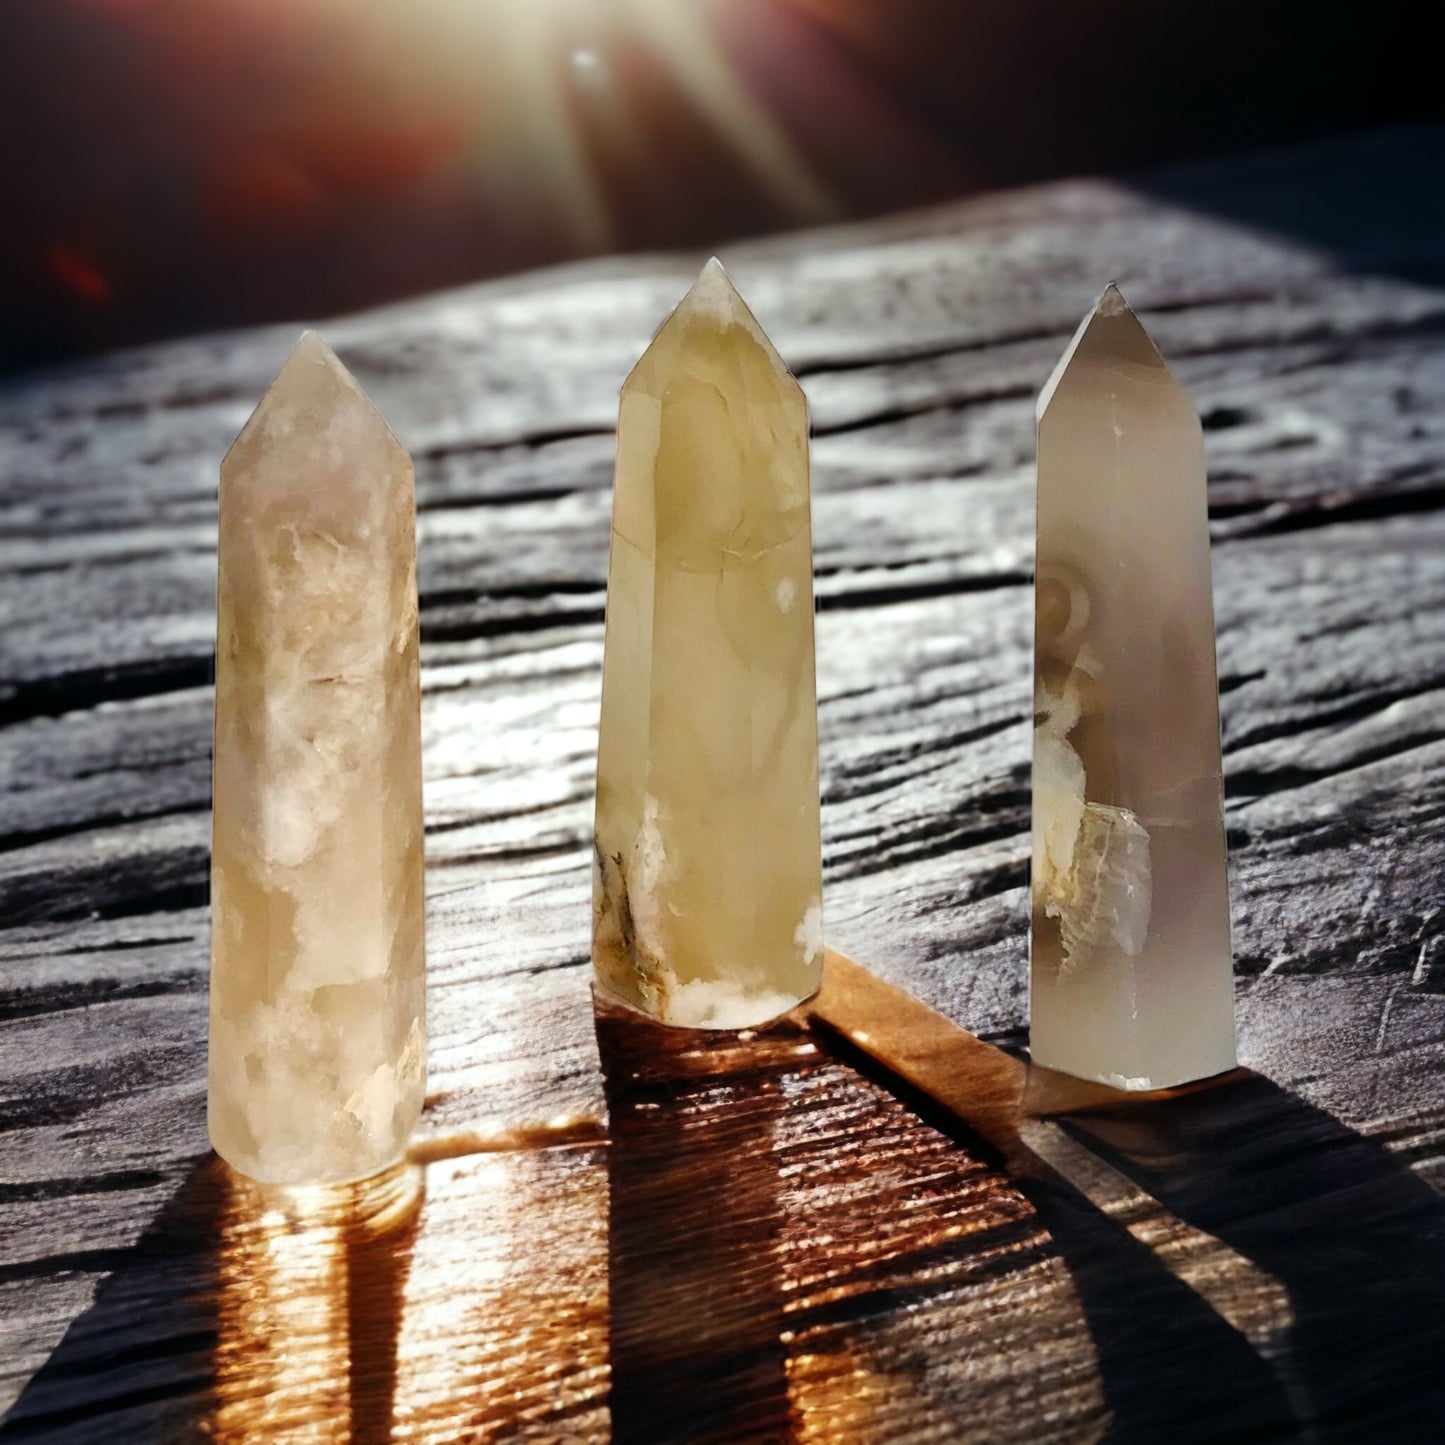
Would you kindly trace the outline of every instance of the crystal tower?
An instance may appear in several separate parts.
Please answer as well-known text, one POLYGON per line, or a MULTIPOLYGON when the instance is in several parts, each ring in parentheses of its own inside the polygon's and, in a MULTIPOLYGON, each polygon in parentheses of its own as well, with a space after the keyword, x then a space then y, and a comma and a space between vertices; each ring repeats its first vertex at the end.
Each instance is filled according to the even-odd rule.
POLYGON ((1039 399, 1030 1012, 1034 1062, 1128 1090, 1166 1087, 1218 1073, 1235 1065, 1231 947, 1204 457, 1200 422, 1148 335, 1112 285, 1079 330, 1039 399))
POLYGON ((807 410, 803 394, 717 262, 712 261, 630 374, 621 394, 609 577, 595 833, 593 960, 601 989, 667 1024, 738 1029, 774 1018, 817 990, 822 960, 821 874, 807 410))
POLYGON ((298 1183, 364 1176, 398 1159, 420 1111, 424 1088, 424 909, 414 492, 410 460, 348 372, 315 333, 305 334, 223 461, 221 467, 214 782, 209 1127, 215 1149, 242 1173, 265 1182, 298 1183))

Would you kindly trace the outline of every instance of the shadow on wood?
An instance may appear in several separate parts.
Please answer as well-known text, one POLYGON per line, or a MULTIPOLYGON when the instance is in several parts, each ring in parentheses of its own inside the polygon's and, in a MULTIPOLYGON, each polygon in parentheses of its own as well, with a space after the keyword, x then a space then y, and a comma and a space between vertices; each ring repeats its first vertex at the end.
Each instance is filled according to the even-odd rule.
POLYGON ((1307 1438, 1318 1441, 1389 1440, 1393 1442, 1438 1440, 1445 1413, 1445 1377, 1440 1370, 1438 1327, 1445 1314, 1445 1204, 1387 1150, 1258 1075, 1242 1071, 1213 1090, 1167 1101, 1130 1103, 1071 1116, 1063 1126, 1168 1209, 1279 1281, 1287 1295, 1291 1320, 1271 1349, 1307 1438))
POLYGON ((778 1441, 792 1437, 783 1343, 784 1309, 779 1256, 778 1166, 773 1129, 785 1104, 779 1078, 793 1063, 799 1041, 798 1026, 788 1021, 755 1034, 713 1033, 667 1028, 598 998, 596 1027, 610 1117, 608 1262, 613 1441, 778 1441))
POLYGON ((1036 1069, 980 1040, 831 950, 812 1017, 841 1053, 884 1082, 931 1124, 973 1149, 985 1145, 1039 1212, 1071 1272, 1093 1336, 1116 1442, 1288 1440, 1437 1440, 1445 1396, 1434 1340, 1445 1306, 1445 1205, 1384 1149, 1264 1078, 1241 1069, 1194 1087, 1152 1095, 1129 1095, 1036 1069))
POLYGON ((1133 173, 1127 181, 1150 195, 1258 233, 1273 233, 1296 237, 1351 272, 1399 276, 1438 287, 1442 277, 1441 227, 1444 222, 1437 181, 1445 162, 1445 141, 1439 127, 1423 125, 1364 131, 1321 146, 1253 153, 1224 165, 1190 162, 1133 173))
MULTIPOLYGON (((1034 1156, 1025 1145, 1004 1151, 967 1116, 946 1107, 843 1038, 835 1036, 828 1049, 889 1088, 927 1123, 968 1150, 1004 1168, 1037 1214, 1069 1272, 1094 1345, 1097 1372, 1113 1423, 1103 1437, 1113 1445, 1152 1445, 1156 1442, 1277 1441, 1293 1438, 1293 1414, 1281 1382, 1244 1336, 1184 1279, 1177 1276, 1119 1217, 1120 1198, 1057 1157, 1034 1156)), ((991 1080, 980 1075, 980 1097, 991 1096, 991 1080)))
POLYGON ((1114 1421, 1105 1438, 1113 1445, 1151 1445, 1155 1442, 1281 1441, 1295 1438, 1294 1414, 1284 1384, 1246 1335, 1234 1327, 1227 1297, 1256 1287, 1252 1277, 1237 1278, 1237 1260, 1222 1260, 1225 1277, 1213 1299, 1195 1290, 1195 1282, 1153 1248, 1154 1236, 1174 1236, 1178 1221, 1146 1232, 1148 1202, 1122 1198, 1113 1190, 1100 1191, 1089 1169, 1074 1170, 1055 1157, 1050 1168, 1026 1171, 1015 1180, 1038 1212, 1070 1272, 1094 1341, 1102 1387, 1114 1421))
POLYGON ((34 1375, 0 1428, 0 1440, 72 1441, 85 1445, 95 1440, 95 1417, 106 1414, 106 1442, 148 1441, 184 1432, 215 1398, 213 1359, 219 1335, 214 1305, 219 1223, 227 1192, 226 1165, 209 1155, 189 1176, 178 1193, 103 1285, 90 1309, 76 1319, 45 1365, 34 1375))
POLYGON ((0 1440, 94 1441, 99 1418, 109 1442, 189 1438, 204 1420, 207 1439, 237 1442, 262 1438, 275 1429, 306 1424, 362 1445, 391 1439, 398 1370, 396 1353, 405 1281, 422 1201, 423 1172, 405 1164, 358 1184, 287 1189, 258 1186, 208 1155, 29 1384, 0 1431, 0 1440))

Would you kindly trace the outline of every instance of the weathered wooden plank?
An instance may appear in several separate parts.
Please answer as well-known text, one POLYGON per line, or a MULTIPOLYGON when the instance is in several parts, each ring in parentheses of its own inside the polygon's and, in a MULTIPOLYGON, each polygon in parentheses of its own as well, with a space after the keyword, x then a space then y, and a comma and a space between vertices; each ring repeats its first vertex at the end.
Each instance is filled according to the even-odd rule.
MULTIPOLYGON (((739 283, 803 381, 814 411, 824 821, 829 939, 976 1031, 1014 1045, 1023 1038, 1032 397, 1102 281, 1117 275, 1201 406, 1210 458, 1242 1053, 1262 1081, 1205 1113, 1079 1124, 1074 1144, 1135 1182, 1103 1220, 1085 1203, 1011 1180, 959 1121, 922 1121, 804 1037, 765 1040, 746 1068, 726 1050, 675 1059, 667 1088, 627 1075, 627 1040, 596 1035, 587 987, 588 848, 615 388, 694 266, 690 257, 593 262, 345 319, 324 329, 418 458, 429 868, 431 1095, 421 1140, 425 1197, 376 1237, 303 1229, 295 1294, 273 1284, 288 1248, 202 1160, 215 466, 293 338, 281 327, 171 344, 8 382, 0 397, 0 1401, 14 1398, 80 1315, 9 1424, 19 1438, 182 1438, 204 1420, 217 1432, 282 1427, 324 1417, 378 1431, 388 1402, 396 1438, 595 1438, 786 1424, 799 1438, 1090 1439, 1112 1418, 1119 1439, 1358 1434, 1362 1421, 1409 1439, 1440 1403, 1405 1373, 1438 1338, 1445 1142, 1445 850, 1444 293, 1429 279, 1441 238, 1430 206, 1372 245, 1370 271, 1351 271, 1317 248, 1113 184, 1081 181, 727 253, 739 283), (692 1249, 752 1303, 713 1311, 727 1340, 666 1340, 656 1322, 685 1312, 653 1265, 692 1249), (266 1364, 254 1343, 268 1330, 299 1331, 296 1349, 266 1364), (696 1385, 710 1369, 738 1382, 720 1415, 696 1385), (1346 1341, 1351 1307, 1380 1345, 1346 1341), (1239 1382, 1228 1414, 1211 1380, 1239 1382)), ((1352 142, 1269 166, 1216 166, 1202 189, 1236 215, 1264 183, 1318 200, 1352 142)), ((1422 165, 1419 145, 1387 136, 1364 149, 1372 164, 1422 165)))

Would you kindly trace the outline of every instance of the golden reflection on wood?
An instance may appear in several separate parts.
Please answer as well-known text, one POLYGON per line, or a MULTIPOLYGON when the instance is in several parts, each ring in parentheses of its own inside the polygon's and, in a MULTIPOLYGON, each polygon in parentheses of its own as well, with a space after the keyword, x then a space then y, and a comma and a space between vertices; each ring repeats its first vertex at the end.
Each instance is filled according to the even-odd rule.
POLYGON ((441 1157, 425 1166, 412 1162, 357 1184, 299 1189, 263 1188, 227 1170, 217 1234, 215 1399, 207 1434, 218 1441, 366 1442, 505 1439, 529 1432, 597 1439, 605 1437, 606 1323, 606 1171, 597 1149, 558 1147, 441 1157))
POLYGON ((827 949, 821 990, 797 1012, 851 1043, 968 1126, 1013 1165, 1028 1167, 1033 1157, 1022 1141, 1024 1120, 1058 1116, 1102 1108, 1151 1103, 1200 1092, 1238 1078, 1248 1072, 1240 1069, 1177 1087, 1150 1091, 1123 1091, 1027 1063, 982 1040, 835 950, 827 949))
POLYGON ((1096 1438, 1109 1424, 1088 1326, 1069 1274, 1033 1207, 1006 1177, 916 1120, 905 1106, 843 1065, 824 1063, 815 1095, 786 1118, 779 1142, 789 1186, 783 1193, 789 1389, 800 1442, 887 1440, 918 1429, 921 1438, 1033 1443, 1041 1438, 1039 1417, 1014 1406, 1023 1390, 1076 1441, 1096 1438), (849 1161, 842 1171, 829 1162, 840 1157, 849 1161), (883 1299, 907 1308, 880 1309, 883 1299), (940 1433, 923 1437, 923 1423, 940 1433))
POLYGON ((607 1264, 605 1150, 562 1147, 487 1154, 445 1161, 428 1168, 427 1204, 413 1259, 397 1347, 403 1366, 392 1437, 398 1441, 606 1438, 607 1364, 606 1268, 607 1264))
POLYGON ((606 1140, 607 1130, 604 1122, 582 1114, 559 1116, 535 1127, 517 1128, 499 1120, 468 1130, 422 1135, 414 1140, 406 1155, 409 1163, 423 1166, 477 1154, 601 1143, 606 1140))
POLYGON ((903 1436, 1004 1445, 1034 1445, 1043 1440, 1093 1441, 1103 1437, 1111 1422, 1083 1315, 1065 1270, 1057 1260, 1041 1260, 1012 1270, 990 1287, 952 1290, 943 1285, 904 1321, 881 1314, 843 1328, 816 1329, 796 1338, 788 1369, 798 1445, 832 1445, 841 1441, 886 1441, 903 1436), (1045 1415, 1023 1414, 1016 1407, 1023 1392, 1039 1388, 1045 1415), (936 1434, 910 1434, 920 1420, 927 1422, 936 1434), (932 1347, 927 1355, 919 1351, 920 1336, 932 1347), (1051 1420, 1055 1434, 1040 1424, 1051 1420))
POLYGON ((791 1432, 783 1342, 784 1307, 779 1256, 780 1163, 774 1138, 786 1101, 784 1087, 802 1060, 816 1058, 816 1047, 793 1020, 738 1034, 668 1028, 595 993, 596 1028, 610 1118, 608 1238, 612 1440, 616 1443, 659 1441, 718 1442, 783 1439, 791 1432))
POLYGON ((597 1028, 611 1118, 609 1271, 614 1441, 869 1440, 928 1428, 958 1438, 1032 1442, 1038 1423, 1013 1408, 1021 1382, 1076 1439, 1092 1438, 1108 1423, 1087 1326, 1071 1282, 1032 1206, 1005 1176, 921 1121, 892 1095, 819 1047, 803 1009, 765 1029, 737 1033, 670 1030, 599 998, 597 1028), (941 1343, 925 1360, 916 1347, 923 1336, 941 1343), (973 1436, 957 1433, 963 1418, 973 1421, 973 1436))
MULTIPOLYGON (((610 1123, 574 1113, 519 1131, 498 1120, 418 1139, 406 1165, 357 1184, 302 1189, 255 1186, 213 1160, 197 1172, 156 1241, 77 1335, 77 1348, 131 1328, 135 1301, 175 1296, 212 1371, 195 1362, 206 1434, 217 1441, 788 1440, 823 1442, 918 1436, 1012 1442, 1095 1439, 1114 1422, 1161 1438, 1196 1406, 1187 1400, 1161 1426, 1150 1397, 1173 1391, 1147 1341, 1163 1324, 1189 1342, 1187 1369, 1206 1359, 1246 1373, 1275 1352, 1292 1316, 1281 1284, 1213 1236, 1178 1219, 1074 1132, 1084 1124, 1139 1154, 1157 1137, 1137 1095, 1082 1098, 1068 1081, 1036 1074, 840 956, 830 954, 820 997, 768 1029, 735 1033, 667 1030, 625 1010, 598 1007, 596 1029, 610 1123), (860 1049, 888 1078, 858 1071, 860 1049), (1129 1373, 1143 1341, 1150 1365, 1129 1373), (1036 1115, 1041 1100, 1065 1119, 1036 1115)), ((66 1412, 64 1365, 34 1402, 57 1419, 66 1412)))
POLYGON ((259 1185, 224 1167, 216 1249, 217 1342, 215 1347, 216 1407, 209 1429, 213 1439, 237 1443, 262 1439, 301 1441, 385 1440, 371 1426, 389 1420, 396 1369, 394 1344, 405 1276, 422 1201, 422 1171, 404 1164, 358 1183, 296 1187, 259 1185))

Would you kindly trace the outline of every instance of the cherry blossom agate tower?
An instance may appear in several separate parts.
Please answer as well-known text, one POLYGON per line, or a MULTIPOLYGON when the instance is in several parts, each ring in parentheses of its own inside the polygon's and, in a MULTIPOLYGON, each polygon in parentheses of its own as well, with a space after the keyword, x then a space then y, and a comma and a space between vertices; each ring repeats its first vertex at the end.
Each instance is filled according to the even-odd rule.
POLYGON ((209 1127, 215 1149, 242 1173, 265 1182, 296 1183, 359 1177, 398 1159, 421 1109, 424 1086, 424 909, 414 497, 411 461, 348 372, 316 334, 306 332, 227 455, 221 467, 214 791, 209 1127))
POLYGON ((807 410, 802 392, 715 260, 672 314, 629 377, 621 394, 609 577, 595 833, 593 960, 600 989, 667 1024, 737 1029, 771 1020, 817 990, 822 964, 821 873, 807 410))
POLYGON ((1218 1073, 1235 1065, 1232 967, 1204 456, 1199 420, 1145 331, 1112 285, 1079 330, 1038 401, 1038 452, 1031 966, 1031 1049, 1035 1063, 1130 1090, 1166 1087, 1218 1073))

